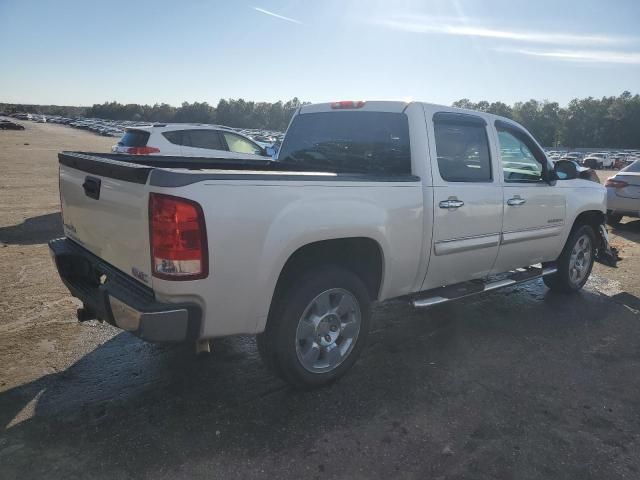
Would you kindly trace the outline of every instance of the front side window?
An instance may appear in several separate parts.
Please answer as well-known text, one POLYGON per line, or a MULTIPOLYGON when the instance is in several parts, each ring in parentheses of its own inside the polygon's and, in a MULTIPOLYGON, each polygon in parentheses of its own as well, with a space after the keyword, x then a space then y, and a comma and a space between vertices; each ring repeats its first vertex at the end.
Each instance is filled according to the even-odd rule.
POLYGON ((199 148, 217 150, 226 150, 221 141, 217 131, 213 130, 206 130, 185 130, 183 133, 184 145, 199 148))
POLYGON ((452 120, 434 122, 436 152, 439 172, 442 179, 448 182, 492 182, 490 153, 486 129, 484 123, 469 122, 452 120))
POLYGON ((250 154, 260 155, 262 153, 261 148, 257 145, 242 137, 228 132, 222 132, 230 151, 235 153, 250 154))
POLYGON ((504 177, 505 182, 534 183, 543 181, 543 168, 541 163, 537 160, 529 146, 521 139, 516 134, 506 130, 498 129, 498 137, 504 177))

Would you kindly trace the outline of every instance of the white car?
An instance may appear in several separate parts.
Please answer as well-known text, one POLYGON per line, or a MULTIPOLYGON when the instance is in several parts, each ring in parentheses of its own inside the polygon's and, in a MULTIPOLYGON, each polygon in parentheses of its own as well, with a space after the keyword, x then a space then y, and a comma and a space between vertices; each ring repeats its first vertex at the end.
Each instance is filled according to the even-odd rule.
POLYGON ((123 153, 137 155, 147 155, 151 154, 171 156, 233 158, 242 159, 252 158, 264 160, 267 155, 265 149, 249 138, 225 127, 199 124, 156 124, 147 126, 139 126, 126 128, 125 133, 118 143, 111 148, 114 153, 123 153))
POLYGON ((609 168, 613 167, 614 163, 614 158, 608 153, 605 152, 601 153, 593 153, 586 156, 582 159, 582 164, 588 167, 596 169, 609 168))
POLYGON ((615 225, 619 223, 623 216, 640 217, 640 160, 636 160, 613 176, 606 180, 605 186, 607 189, 607 222, 611 225, 615 225))
POLYGON ((574 293, 587 282, 595 258, 608 250, 604 228, 606 189, 598 183, 579 178, 574 162, 549 162, 540 146, 520 124, 491 114, 423 103, 360 101, 301 106, 294 115, 279 152, 279 161, 239 162, 204 159, 188 163, 156 156, 141 157, 67 152, 59 154, 61 198, 65 238, 50 241, 50 249, 65 285, 85 306, 77 312, 80 320, 99 318, 149 341, 194 341, 201 349, 212 338, 240 334, 257 334, 259 351, 269 366, 292 385, 308 388, 326 384, 345 374, 363 349, 370 326, 372 302, 398 297, 423 308, 541 277, 551 290, 574 293))

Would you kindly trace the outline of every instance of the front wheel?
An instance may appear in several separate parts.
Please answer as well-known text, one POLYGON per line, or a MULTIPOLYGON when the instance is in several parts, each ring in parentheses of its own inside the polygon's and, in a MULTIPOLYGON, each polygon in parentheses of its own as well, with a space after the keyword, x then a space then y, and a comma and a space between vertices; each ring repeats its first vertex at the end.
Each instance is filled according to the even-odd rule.
POLYGON ((327 266, 306 273, 277 298, 270 314, 265 332, 257 336, 258 348, 267 365, 284 380, 298 388, 315 388, 331 382, 342 376, 356 361, 364 345, 369 330, 371 301, 366 287, 357 275, 339 267, 327 266))
POLYGON ((595 243, 596 239, 595 234, 591 226, 583 225, 574 230, 570 235, 560 256, 557 261, 557 265, 558 271, 554 274, 546 276, 543 279, 548 288, 552 290, 566 293, 570 293, 581 289, 587 281, 591 272, 593 266, 595 254, 595 243))

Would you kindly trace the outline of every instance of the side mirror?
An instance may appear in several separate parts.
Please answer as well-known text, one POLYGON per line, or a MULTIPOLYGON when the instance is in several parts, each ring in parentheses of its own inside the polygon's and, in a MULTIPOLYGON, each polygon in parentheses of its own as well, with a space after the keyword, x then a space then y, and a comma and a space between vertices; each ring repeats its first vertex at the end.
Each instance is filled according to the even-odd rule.
POLYGON ((554 171, 558 180, 569 180, 578 178, 578 172, 576 164, 574 162, 567 160, 558 160, 554 165, 554 171))

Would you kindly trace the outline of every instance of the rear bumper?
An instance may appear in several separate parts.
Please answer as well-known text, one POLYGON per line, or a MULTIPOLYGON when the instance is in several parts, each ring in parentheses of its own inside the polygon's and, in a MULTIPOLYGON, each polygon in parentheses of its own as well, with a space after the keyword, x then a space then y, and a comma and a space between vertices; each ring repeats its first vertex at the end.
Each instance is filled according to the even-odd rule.
POLYGON ((84 305, 81 320, 96 319, 103 320, 150 342, 176 342, 196 339, 200 336, 202 312, 198 305, 188 303, 170 304, 157 302, 153 290, 145 286, 113 267, 67 238, 61 238, 49 242, 50 251, 62 280, 73 296, 81 300, 84 305))
POLYGON ((629 198, 618 196, 614 188, 609 187, 607 190, 607 209, 608 213, 624 215, 625 216, 640 217, 640 199, 629 198))

